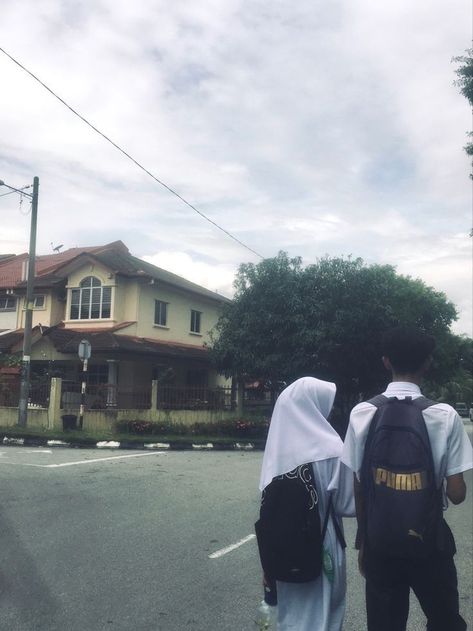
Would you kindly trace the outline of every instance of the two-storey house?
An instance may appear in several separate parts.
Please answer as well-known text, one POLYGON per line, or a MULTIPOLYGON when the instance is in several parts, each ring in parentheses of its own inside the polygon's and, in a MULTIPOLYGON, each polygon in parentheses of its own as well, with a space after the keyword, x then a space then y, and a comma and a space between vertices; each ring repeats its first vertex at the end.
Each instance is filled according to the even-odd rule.
MULTIPOLYGON (((226 298, 133 256, 120 240, 103 246, 74 248, 59 253, 37 257, 35 269, 31 365, 33 374, 45 374, 62 377, 66 382, 79 382, 82 366, 77 353, 80 340, 87 339, 93 348, 88 370, 88 381, 92 384, 110 384, 131 389, 149 385, 153 379, 163 379, 177 386, 187 387, 223 385, 224 379, 212 369, 205 346, 210 331, 217 322, 226 298)), ((25 313, 27 254, 0 258, 0 353, 19 353, 22 349, 25 313)))

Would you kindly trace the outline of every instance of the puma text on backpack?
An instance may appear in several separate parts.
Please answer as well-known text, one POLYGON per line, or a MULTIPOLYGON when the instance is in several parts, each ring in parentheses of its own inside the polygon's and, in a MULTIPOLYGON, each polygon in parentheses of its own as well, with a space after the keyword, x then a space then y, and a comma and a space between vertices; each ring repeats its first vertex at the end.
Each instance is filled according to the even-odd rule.
POLYGON ((322 545, 331 508, 331 497, 322 529, 319 514, 319 503, 311 464, 304 464, 289 472, 273 479, 263 492, 259 519, 255 526, 261 562, 264 572, 268 578, 291 583, 301 583, 315 580, 322 572, 322 545))
POLYGON ((442 517, 441 493, 436 487, 435 473, 430 442, 422 411, 436 403, 423 397, 399 399, 380 395, 368 402, 378 407, 371 422, 365 447, 360 478, 364 503, 364 522, 361 526, 367 548, 378 555, 403 558, 424 558, 437 547, 442 517))

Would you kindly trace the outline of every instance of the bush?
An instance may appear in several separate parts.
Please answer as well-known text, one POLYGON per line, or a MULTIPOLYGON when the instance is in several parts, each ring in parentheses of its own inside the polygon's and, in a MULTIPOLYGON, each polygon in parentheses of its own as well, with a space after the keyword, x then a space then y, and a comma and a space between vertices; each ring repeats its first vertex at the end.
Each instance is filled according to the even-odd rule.
POLYGON ((134 435, 156 435, 160 436, 169 435, 197 436, 201 435, 208 436, 219 436, 232 437, 236 439, 245 438, 266 438, 269 426, 269 419, 236 419, 228 421, 221 421, 210 423, 199 422, 191 425, 187 425, 180 423, 155 422, 139 420, 123 420, 115 422, 113 428, 114 432, 119 433, 126 433, 134 435))

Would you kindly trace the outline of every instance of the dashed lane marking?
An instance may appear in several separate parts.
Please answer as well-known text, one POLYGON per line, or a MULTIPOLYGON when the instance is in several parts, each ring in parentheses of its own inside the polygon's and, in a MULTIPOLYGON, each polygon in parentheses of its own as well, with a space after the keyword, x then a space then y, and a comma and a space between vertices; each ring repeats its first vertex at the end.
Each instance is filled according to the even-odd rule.
POLYGON ((215 559, 223 556, 236 549, 255 538, 256 536, 255 534, 251 534, 237 542, 215 552, 209 555, 209 559, 215 559))
POLYGON ((102 462, 106 461, 129 458, 134 458, 147 456, 166 455, 166 452, 151 452, 135 454, 126 454, 118 456, 114 456, 101 458, 70 462, 55 464, 43 464, 21 463, 8 462, 6 461, 0 462, 2 464, 6 464, 22 466, 29 466, 43 468, 56 468, 102 462))

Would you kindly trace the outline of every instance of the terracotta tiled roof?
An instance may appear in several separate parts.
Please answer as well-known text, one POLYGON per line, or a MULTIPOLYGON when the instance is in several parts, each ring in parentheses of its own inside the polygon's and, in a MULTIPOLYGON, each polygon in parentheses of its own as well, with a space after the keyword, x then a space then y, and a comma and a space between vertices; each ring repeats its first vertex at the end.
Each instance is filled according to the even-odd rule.
MULTIPOLYGON (((36 269, 35 286, 39 288, 53 285, 63 279, 67 274, 69 268, 67 266, 86 254, 100 262, 116 274, 130 277, 145 278, 170 285, 181 289, 222 303, 231 301, 228 298, 191 282, 186 279, 131 255, 123 242, 116 241, 102 246, 72 248, 57 254, 36 257, 35 271, 36 269)), ((26 283, 22 279, 23 266, 27 260, 27 254, 25 253, 3 262, 0 259, 0 290, 17 287, 24 287, 26 283)))
POLYGON ((1 335, 0 336, 0 353, 6 353, 10 352, 13 346, 14 346, 23 339, 23 329, 19 329, 14 331, 10 331, 1 335))
MULTIPOLYGON (((118 251, 122 251, 129 252, 126 247, 120 240, 106 245, 99 246, 77 247, 66 250, 55 254, 45 255, 40 255, 35 257, 35 269, 36 281, 42 277, 51 274, 56 270, 65 264, 71 261, 83 253, 99 253, 105 251, 109 248, 113 248, 118 251)), ((12 288, 21 283, 22 281, 23 264, 28 260, 28 253, 23 253, 12 258, 8 258, 4 260, 0 259, 0 288, 12 288)))
MULTIPOLYGON (((141 355, 158 357, 194 359, 209 362, 207 348, 174 342, 159 341, 153 339, 119 334, 116 331, 131 323, 126 322, 107 329, 67 329, 60 325, 43 330, 43 336, 50 339, 56 350, 67 355, 77 355, 79 342, 86 338, 91 344, 93 354, 102 353, 109 355, 128 353, 132 355, 141 355)), ((19 329, 0 336, 0 353, 17 351, 23 339, 23 329, 19 329)), ((39 331, 39 327, 35 327, 35 331, 39 331)))
POLYGON ((78 347, 80 340, 87 339, 91 344, 93 353, 105 353, 109 354, 124 353, 139 354, 151 356, 193 358, 208 361, 208 352, 206 348, 197 346, 126 335, 116 333, 118 327, 113 327, 109 329, 98 329, 91 331, 68 329, 60 327, 54 327, 45 332, 59 352, 67 354, 77 354, 78 347))

